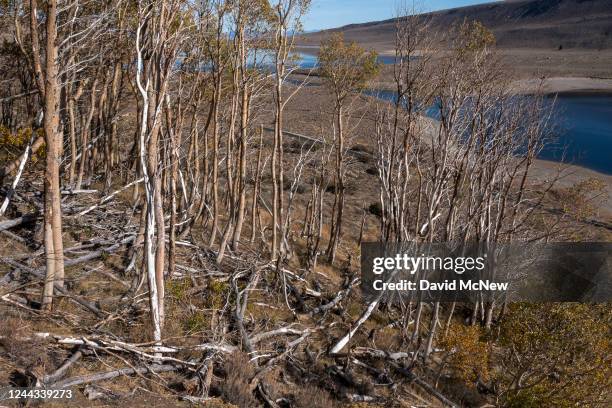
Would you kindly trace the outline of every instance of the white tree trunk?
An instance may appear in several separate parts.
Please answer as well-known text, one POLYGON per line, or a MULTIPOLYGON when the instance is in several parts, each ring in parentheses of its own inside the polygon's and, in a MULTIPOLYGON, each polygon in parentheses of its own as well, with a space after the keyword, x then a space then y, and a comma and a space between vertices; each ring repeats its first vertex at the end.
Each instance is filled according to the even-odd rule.
POLYGON ((145 260, 152 322, 153 326, 153 339, 156 343, 161 341, 161 323, 156 280, 155 231, 155 207, 154 184, 148 173, 146 141, 147 131, 147 122, 149 107, 148 95, 149 81, 143 86, 141 77, 143 66, 142 53, 140 47, 141 24, 137 30, 137 38, 136 42, 137 50, 137 71, 136 80, 143 102, 140 136, 139 140, 140 150, 140 157, 145 189, 146 211, 145 244, 144 254, 145 260))

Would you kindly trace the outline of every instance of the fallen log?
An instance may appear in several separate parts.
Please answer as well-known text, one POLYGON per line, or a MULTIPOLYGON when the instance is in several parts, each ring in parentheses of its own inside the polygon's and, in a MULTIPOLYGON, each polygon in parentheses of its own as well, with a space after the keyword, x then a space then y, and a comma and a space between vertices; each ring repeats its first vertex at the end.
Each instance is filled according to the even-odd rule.
POLYGON ((57 382, 51 385, 55 388, 66 388, 78 385, 108 380, 121 376, 138 374, 142 375, 148 373, 158 373, 175 371, 179 369, 177 366, 165 364, 167 365, 153 365, 148 367, 134 368, 124 368, 116 370, 100 373, 88 375, 69 378, 65 380, 57 382))
POLYGON ((13 228, 22 224, 26 224, 36 220, 38 216, 37 212, 31 214, 27 214, 17 218, 10 220, 0 222, 0 232, 8 229, 13 228))
POLYGON ((2 230, 4 231, 0 231, 0 233, 1 233, 9 238, 18 242, 22 244, 26 244, 26 240, 19 236, 7 230, 2 230))
POLYGON ((355 394, 346 394, 346 398, 351 402, 356 402, 354 403, 362 402, 369 403, 373 402, 377 400, 377 398, 372 396, 367 395, 355 394))
MULTIPOLYGON (((134 355, 141 359, 149 360, 155 363, 163 363, 176 364, 191 369, 198 364, 191 361, 185 361, 169 356, 160 356, 159 353, 176 353, 186 350, 209 351, 215 351, 230 354, 238 350, 236 347, 230 345, 210 343, 181 348, 172 346, 154 345, 145 346, 104 338, 100 336, 67 336, 45 332, 38 332, 29 337, 20 338, 21 341, 32 341, 33 339, 49 341, 59 345, 72 347, 79 346, 80 350, 87 349, 91 349, 100 352, 125 353, 134 355)), ((6 338, 1 335, 0 339, 6 338)), ((80 358, 80 356, 74 358, 80 358)))
MULTIPOLYGON (((114 245, 114 241, 111 241, 99 239, 92 239, 90 240, 86 240, 81 243, 69 248, 64 248, 65 259, 67 259, 67 255, 72 252, 81 251, 81 250, 99 246, 104 245, 114 245)), ((24 259, 30 259, 38 257, 44 254, 44 247, 41 248, 33 252, 24 253, 11 256, 11 259, 15 260, 24 259)))
MULTIPOLYGON (((384 292, 379 292, 376 298, 370 302, 364 311, 356 322, 352 324, 350 329, 348 333, 343 337, 339 340, 336 343, 330 350, 330 354, 337 354, 348 344, 350 340, 356 333, 362 324, 367 321, 370 316, 376 309, 383 296, 384 292)), ((397 272, 395 271, 387 278, 386 282, 389 282, 393 280, 397 272)))
POLYGON ((418 385, 428 393, 437 399, 447 407, 460 407, 460 405, 455 403, 447 398, 428 383, 415 375, 411 371, 404 368, 397 364, 391 363, 394 369, 408 378, 409 380, 418 385))
MULTIPOLYGON (((222 343, 205 343, 192 346, 178 347, 163 345, 155 345, 154 343, 136 344, 127 343, 117 340, 109 339, 94 335, 86 337, 72 336, 68 336, 46 332, 37 332, 33 334, 33 338, 41 339, 51 341, 61 345, 72 346, 89 346, 93 348, 104 348, 114 351, 125 351, 144 354, 157 353, 176 353, 187 350, 206 351, 214 351, 231 354, 239 349, 233 345, 222 343)), ((26 341, 32 340, 32 338, 21 338, 21 340, 26 341)), ((0 336, 0 339, 4 337, 0 336)))
POLYGON ((380 296, 370 303, 357 321, 352 326, 348 333, 344 336, 334 345, 330 351, 330 354, 336 354, 340 352, 348 343, 358 330, 363 323, 367 320, 376 308, 382 296, 380 296))
POLYGON ((352 356, 361 357, 366 357, 370 358, 390 360, 395 361, 407 358, 412 358, 414 354, 413 352, 390 352, 382 350, 365 347, 356 347, 353 349, 351 349, 350 353, 338 353, 333 356, 340 357, 352 356))
POLYGON ((276 329, 268 332, 260 333, 249 338, 251 344, 256 344, 264 340, 275 336, 284 334, 293 335, 297 335, 301 336, 305 334, 314 332, 316 329, 309 329, 301 330, 295 329, 291 327, 281 327, 283 328, 276 329))
POLYGON ((119 242, 104 248, 94 251, 82 256, 77 258, 71 259, 65 261, 65 266, 72 266, 92 260, 102 256, 105 253, 113 253, 123 245, 130 243, 135 240, 136 236, 134 235, 130 235, 119 242))
MULTIPOLYGON (((101 310, 94 304, 69 293, 65 288, 56 283, 55 283, 53 288, 61 294, 68 297, 81 305, 96 315, 96 316, 101 318, 106 316, 106 313, 101 310)), ((34 269, 10 259, 4 258, 0 258, 0 261, 4 262, 14 267, 23 271, 31 274, 41 279, 45 278, 44 268, 40 270, 34 269)))
POLYGON ((345 298, 349 295, 353 287, 359 282, 359 278, 354 278, 347 286, 346 288, 337 293, 337 295, 329 302, 323 305, 317 307, 312 310, 311 315, 314 316, 315 314, 322 313, 334 308, 338 304, 345 298))
POLYGON ((54 383, 58 381, 66 374, 67 370, 83 356, 81 348, 74 353, 56 370, 52 374, 44 376, 42 382, 45 384, 49 384, 54 383))

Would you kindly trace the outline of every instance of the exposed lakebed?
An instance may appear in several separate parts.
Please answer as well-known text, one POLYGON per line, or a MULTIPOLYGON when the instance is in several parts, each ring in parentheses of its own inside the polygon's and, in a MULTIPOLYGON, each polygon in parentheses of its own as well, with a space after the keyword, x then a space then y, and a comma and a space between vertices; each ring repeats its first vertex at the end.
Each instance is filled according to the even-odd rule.
MULTIPOLYGON (((552 112, 550 125, 553 129, 556 140, 545 147, 539 157, 544 160, 561 161, 591 169, 603 173, 612 175, 612 94, 602 93, 560 93, 560 94, 546 96, 546 102, 550 104, 552 112)), ((308 69, 315 68, 317 64, 317 56, 309 53, 298 52, 293 55, 299 61, 298 65, 302 68, 308 69)), ((386 100, 392 101, 396 98, 394 91, 369 90, 368 94, 386 100)), ((378 61, 383 64, 389 64, 394 63, 395 58, 390 56, 379 56, 378 61)))

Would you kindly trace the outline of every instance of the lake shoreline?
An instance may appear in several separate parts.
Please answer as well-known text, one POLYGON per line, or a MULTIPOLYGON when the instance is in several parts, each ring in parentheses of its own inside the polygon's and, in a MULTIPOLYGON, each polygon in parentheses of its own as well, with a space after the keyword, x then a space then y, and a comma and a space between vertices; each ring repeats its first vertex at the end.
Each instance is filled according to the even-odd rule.
POLYGON ((574 94, 577 95, 604 95, 608 94, 612 95, 612 79, 602 78, 574 77, 552 77, 554 78, 532 79, 524 79, 513 81, 512 86, 516 92, 523 94, 535 94, 539 92, 547 95, 560 94, 569 96, 574 94))
POLYGON ((545 183, 553 179, 557 179, 555 186, 558 188, 570 188, 581 182, 588 180, 595 179, 599 180, 605 184, 604 196, 600 197, 597 201, 597 206, 599 213, 597 218, 603 221, 608 222, 612 221, 612 176, 586 167, 539 158, 534 161, 529 178, 533 182, 538 182, 545 183))
MULTIPOLYGON (((543 95, 585 96, 592 95, 602 96, 607 95, 612 95, 612 79, 587 78, 579 77, 557 77, 546 79, 529 79, 515 80, 510 85, 515 92, 522 95, 534 95, 539 93, 543 95)), ((389 81, 380 80, 374 81, 373 88, 384 91, 391 91, 395 90, 395 85, 389 81)))
MULTIPOLYGON (((540 77, 535 77, 531 75, 513 81, 511 86, 515 88, 516 92, 522 94, 534 94, 539 92, 546 95, 561 94, 567 95, 575 93, 580 95, 593 94, 612 94, 612 77, 577 76, 568 72, 568 75, 552 75, 540 77)), ((297 45, 294 51, 317 58, 319 45, 303 46, 297 45)), ((379 77, 378 85, 376 88, 388 90, 395 88, 383 77, 379 77)), ((393 57, 394 54, 387 52, 381 52, 378 56, 386 58, 393 57)))
MULTIPOLYGON (((564 162, 547 157, 541 157, 537 160, 547 164, 544 167, 550 168, 555 165, 561 165, 564 167, 572 168, 576 171, 582 170, 583 175, 590 177, 605 178, 607 184, 612 186, 612 171, 598 169, 598 165, 589 166, 582 163, 578 159, 578 163, 573 163, 569 160, 564 162)), ((612 97, 612 93, 605 90, 599 91, 574 89, 570 90, 562 90, 544 95, 548 98, 553 98, 559 96, 560 100, 569 99, 573 96, 579 97, 592 96, 601 96, 612 97)), ((378 86, 380 84, 373 84, 376 86, 363 92, 363 96, 384 100, 391 102, 392 100, 389 95, 383 95, 395 91, 390 89, 386 89, 378 86), (378 91, 382 94, 377 95, 378 91)), ((309 84, 309 87, 323 87, 318 77, 313 82, 309 84)), ((298 76, 304 78, 301 74, 298 76)))

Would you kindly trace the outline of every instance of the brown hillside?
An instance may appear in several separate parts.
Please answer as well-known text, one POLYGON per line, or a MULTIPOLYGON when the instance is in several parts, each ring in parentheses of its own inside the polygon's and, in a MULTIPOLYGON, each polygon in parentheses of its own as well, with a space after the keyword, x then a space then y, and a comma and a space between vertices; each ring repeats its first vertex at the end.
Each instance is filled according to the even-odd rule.
MULTIPOLYGON (((451 25, 466 19, 480 21, 494 32, 499 47, 504 48, 571 49, 588 49, 593 50, 612 49, 612 0, 514 0, 452 9, 424 14, 422 18, 431 18, 434 29, 446 29, 451 25)), ((318 44, 322 38, 333 32, 342 31, 346 38, 380 50, 389 50, 393 48, 395 19, 360 24, 353 24, 338 28, 305 35, 300 43, 312 45, 318 44)))

